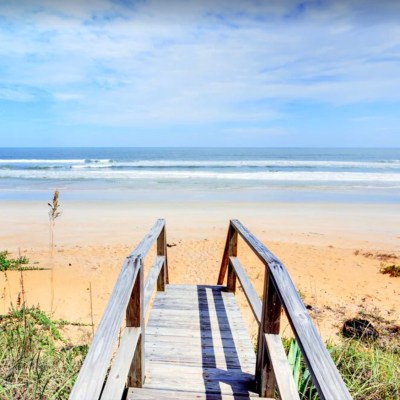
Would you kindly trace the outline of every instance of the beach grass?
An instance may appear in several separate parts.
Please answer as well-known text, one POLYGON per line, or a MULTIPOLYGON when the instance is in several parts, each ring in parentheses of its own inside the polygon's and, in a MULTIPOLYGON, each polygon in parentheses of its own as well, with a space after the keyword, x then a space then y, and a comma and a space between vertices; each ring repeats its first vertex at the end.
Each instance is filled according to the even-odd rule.
MULTIPOLYGON (((378 342, 368 341, 362 341, 355 339, 343 339, 335 344, 327 343, 327 348, 354 400, 391 400, 400 398, 400 339, 385 337, 378 342)), ((302 400, 319 400, 317 391, 311 380, 310 375, 295 339, 286 339, 284 343, 297 387, 302 400)))
POLYGON ((339 344, 328 348, 349 390, 355 400, 390 400, 400 398, 400 346, 398 341, 393 340, 385 342, 367 342, 355 340, 346 340, 339 344))
POLYGON ((30 262, 28 258, 24 256, 20 256, 16 258, 10 258, 9 255, 10 253, 6 250, 0 252, 0 272, 4 272, 10 270, 22 271, 39 270, 44 270, 48 269, 36 266, 29 266, 29 262, 30 262))
POLYGON ((13 308, 5 315, 0 315, 0 398, 5 400, 12 399, 67 399, 87 351, 87 345, 71 345, 63 338, 62 327, 69 324, 67 321, 53 319, 39 308, 35 307, 27 307, 23 305, 19 308, 13 308))

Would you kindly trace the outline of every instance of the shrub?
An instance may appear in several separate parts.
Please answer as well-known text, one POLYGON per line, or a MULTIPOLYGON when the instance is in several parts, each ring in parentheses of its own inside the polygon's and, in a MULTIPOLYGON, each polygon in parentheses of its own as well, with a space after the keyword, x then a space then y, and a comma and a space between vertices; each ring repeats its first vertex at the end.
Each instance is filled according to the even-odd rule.
POLYGON ((28 308, 24 306, 20 309, 11 309, 7 315, 0 315, 0 399, 67 399, 87 351, 87 345, 72 346, 67 344, 60 331, 65 322, 53 320, 45 313, 36 307, 28 308))

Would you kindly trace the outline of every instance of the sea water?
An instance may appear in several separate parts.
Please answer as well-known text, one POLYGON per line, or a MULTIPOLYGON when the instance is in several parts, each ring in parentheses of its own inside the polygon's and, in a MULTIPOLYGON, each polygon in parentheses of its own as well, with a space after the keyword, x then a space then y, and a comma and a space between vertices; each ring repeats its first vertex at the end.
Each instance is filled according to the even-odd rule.
POLYGON ((0 148, 0 199, 12 200, 25 199, 47 199, 52 191, 59 189, 64 198, 101 200, 134 199, 150 201, 189 199, 201 200, 276 201, 326 201, 399 203, 400 197, 400 149, 278 148, 0 148))

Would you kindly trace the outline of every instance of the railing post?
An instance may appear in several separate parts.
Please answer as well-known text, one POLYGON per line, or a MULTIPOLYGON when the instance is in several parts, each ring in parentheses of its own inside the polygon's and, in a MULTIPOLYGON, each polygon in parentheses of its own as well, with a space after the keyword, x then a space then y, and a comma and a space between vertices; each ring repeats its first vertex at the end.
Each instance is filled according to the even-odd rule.
POLYGON ((274 397, 275 385, 276 385, 272 365, 268 355, 264 338, 264 333, 273 334, 279 334, 280 326, 280 321, 282 306, 276 290, 271 278, 268 265, 265 266, 264 290, 262 308, 262 314, 258 337, 257 352, 256 377, 258 391, 261 397, 274 397))
POLYGON ((163 256, 164 258, 164 263, 161 270, 157 280, 157 291, 165 291, 165 284, 170 282, 169 281, 168 273, 167 252, 167 248, 166 243, 167 245, 166 236, 166 228, 165 224, 160 234, 157 239, 157 256, 163 256))
POLYGON ((144 376, 145 370, 144 328, 144 306, 143 302, 144 294, 144 273, 143 260, 141 257, 137 257, 133 263, 139 268, 139 270, 129 301, 126 312, 126 327, 141 327, 141 332, 127 378, 127 383, 128 387, 142 387, 144 383, 145 375, 144 376))
POLYGON ((228 291, 235 293, 236 291, 236 280, 237 278, 236 273, 231 263, 232 262, 229 262, 228 269, 227 281, 227 285, 228 291))
MULTIPOLYGON (((232 225, 232 223, 230 223, 227 236, 224 252, 223 256, 219 275, 218 280, 218 285, 223 285, 225 275, 229 265, 229 257, 236 257, 237 255, 238 234, 236 230, 232 225)), ((232 268, 229 268, 228 275, 228 289, 230 290, 229 284, 230 285, 235 282, 236 277, 229 277, 229 271, 231 275, 235 273, 232 268)))

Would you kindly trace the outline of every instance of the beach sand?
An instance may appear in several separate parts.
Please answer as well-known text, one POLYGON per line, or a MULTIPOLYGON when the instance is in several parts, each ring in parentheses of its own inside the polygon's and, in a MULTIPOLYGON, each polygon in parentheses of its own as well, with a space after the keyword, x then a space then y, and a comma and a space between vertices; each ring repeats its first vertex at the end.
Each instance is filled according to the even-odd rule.
MULTIPOLYGON (((168 252, 170 283, 216 284, 229 218, 239 218, 285 265, 305 304, 311 306, 310 313, 324 340, 335 340, 344 321, 360 313, 367 318, 378 317, 393 323, 400 322, 400 280, 379 273, 381 262, 390 255, 388 262, 400 262, 400 205, 367 204, 285 203, 163 202, 161 198, 158 202, 79 202, 75 201, 61 202, 62 214, 55 224, 55 243, 52 252, 49 246, 49 225, 46 204, 34 201, 0 202, 0 215, 2 226, 0 234, 1 250, 9 250, 13 256, 23 255, 29 258, 30 265, 49 269, 41 271, 9 272, 0 274, 1 313, 6 313, 12 303, 16 305, 23 279, 24 297, 28 305, 39 305, 42 309, 53 313, 54 317, 91 325, 92 315, 95 325, 99 322, 125 257, 143 237, 157 218, 167 219, 168 252)), ((239 243, 238 255, 258 293, 262 293, 264 268, 243 242, 239 243)), ((251 335, 255 337, 256 325, 243 294, 238 290, 239 303, 251 335)), ((83 326, 72 329, 70 334, 73 341, 89 341, 92 328, 83 326)), ((282 335, 290 337, 290 326, 283 320, 282 335)), ((148 270, 155 253, 154 249, 146 259, 145 265, 148 270)))

